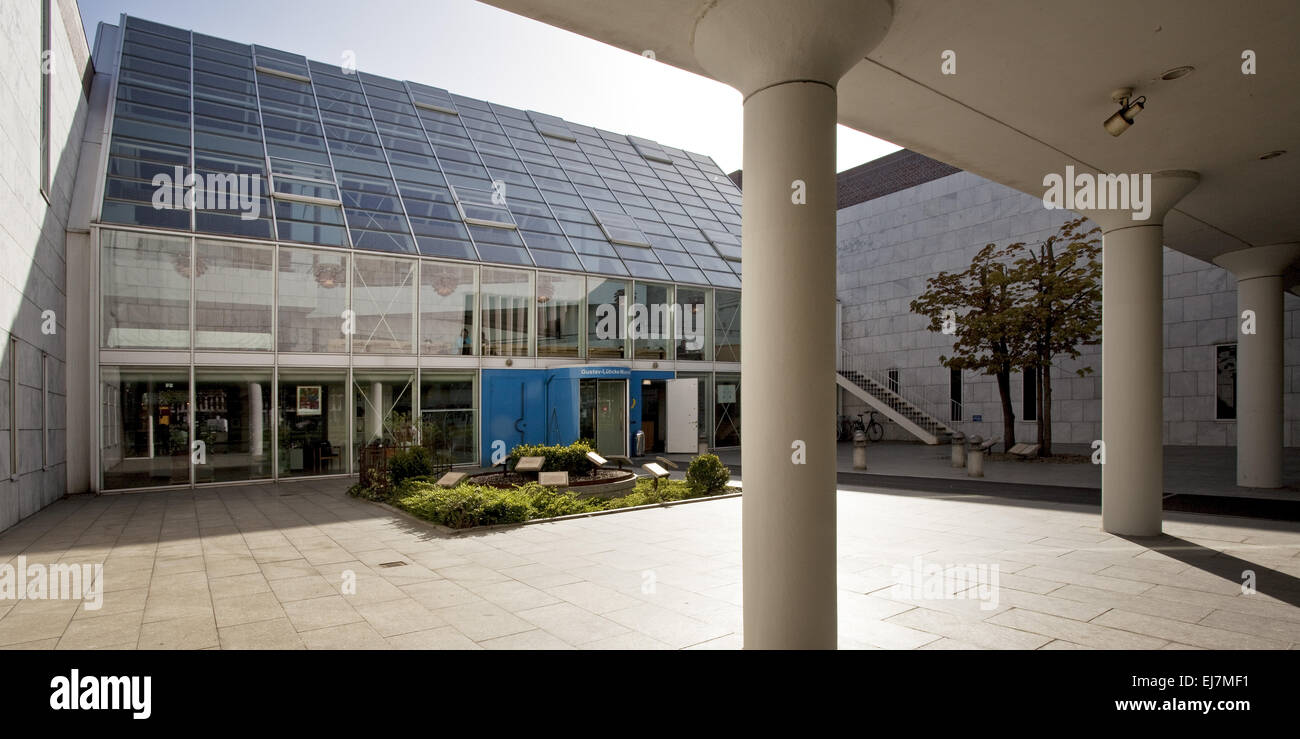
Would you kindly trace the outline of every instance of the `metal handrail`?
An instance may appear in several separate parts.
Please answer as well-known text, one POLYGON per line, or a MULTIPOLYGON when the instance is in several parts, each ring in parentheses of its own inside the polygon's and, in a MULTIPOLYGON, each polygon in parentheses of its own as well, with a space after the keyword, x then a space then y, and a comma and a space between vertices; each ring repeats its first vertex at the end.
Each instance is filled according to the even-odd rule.
POLYGON ((955 431, 957 424, 967 421, 964 408, 960 402, 947 398, 934 402, 926 398, 919 398, 911 394, 905 395, 892 388, 887 371, 865 368, 863 358, 851 354, 841 347, 838 368, 840 372, 853 372, 868 379, 885 393, 892 396, 924 413, 945 428, 955 431), (951 420, 954 407, 958 410, 959 421, 951 420))

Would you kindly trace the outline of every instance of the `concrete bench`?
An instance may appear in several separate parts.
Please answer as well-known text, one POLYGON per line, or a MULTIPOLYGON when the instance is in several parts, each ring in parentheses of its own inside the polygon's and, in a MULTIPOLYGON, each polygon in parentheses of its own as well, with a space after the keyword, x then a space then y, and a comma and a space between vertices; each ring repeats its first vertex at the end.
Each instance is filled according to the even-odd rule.
POLYGON ((519 473, 540 473, 545 463, 545 457, 541 456, 526 456, 520 458, 516 464, 514 470, 519 473))
POLYGON ((541 485, 549 487, 567 487, 569 483, 568 471, 559 471, 557 472, 540 472, 538 481, 541 485))
POLYGON ((438 479, 436 483, 439 487, 448 488, 454 487, 463 481, 468 475, 463 472, 448 472, 438 479))

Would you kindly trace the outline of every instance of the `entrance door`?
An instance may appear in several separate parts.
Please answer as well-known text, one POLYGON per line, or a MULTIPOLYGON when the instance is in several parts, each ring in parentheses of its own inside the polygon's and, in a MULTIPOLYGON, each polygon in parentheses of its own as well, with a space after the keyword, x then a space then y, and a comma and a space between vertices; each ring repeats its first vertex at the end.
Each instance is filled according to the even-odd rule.
POLYGON ((580 435, 584 438, 595 439, 597 452, 604 455, 627 455, 627 397, 625 380, 603 380, 585 379, 580 381, 580 435))
POLYGON ((667 453, 682 453, 695 454, 698 449, 698 413, 697 378, 673 379, 667 381, 667 426, 666 449, 667 453))

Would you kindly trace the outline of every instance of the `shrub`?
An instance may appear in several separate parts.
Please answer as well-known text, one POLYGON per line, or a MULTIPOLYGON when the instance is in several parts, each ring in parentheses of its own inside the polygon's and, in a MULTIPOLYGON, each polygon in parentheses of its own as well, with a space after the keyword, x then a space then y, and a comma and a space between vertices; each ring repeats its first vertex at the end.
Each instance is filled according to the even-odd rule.
POLYGON ((715 494, 725 488, 730 478, 730 470, 722 464, 719 458, 713 454, 702 454, 691 461, 686 474, 686 481, 692 492, 697 495, 715 494))
POLYGON ((419 445, 393 454, 388 461, 388 470, 391 475, 393 484, 397 485, 408 479, 428 475, 434 470, 434 461, 433 456, 429 450, 419 445))
POLYGON ((593 465, 585 454, 594 451, 593 447, 580 441, 569 445, 520 445, 511 450, 509 460, 511 469, 524 456, 541 456, 545 458, 544 471, 565 471, 573 475, 584 475, 592 471, 593 465))

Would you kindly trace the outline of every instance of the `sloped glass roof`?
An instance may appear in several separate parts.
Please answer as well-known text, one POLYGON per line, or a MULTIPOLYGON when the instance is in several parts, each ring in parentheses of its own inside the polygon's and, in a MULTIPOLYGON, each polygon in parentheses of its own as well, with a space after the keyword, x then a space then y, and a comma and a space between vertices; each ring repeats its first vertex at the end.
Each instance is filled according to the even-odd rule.
POLYGON ((415 82, 394 80, 257 45, 247 45, 125 16, 101 221, 252 238, 739 288, 740 191, 709 157, 570 122, 551 115, 484 102, 415 82), (157 175, 195 185, 193 203, 183 197, 156 208, 157 175), (234 174, 257 187, 257 197, 231 201, 216 197, 219 178, 234 174))

